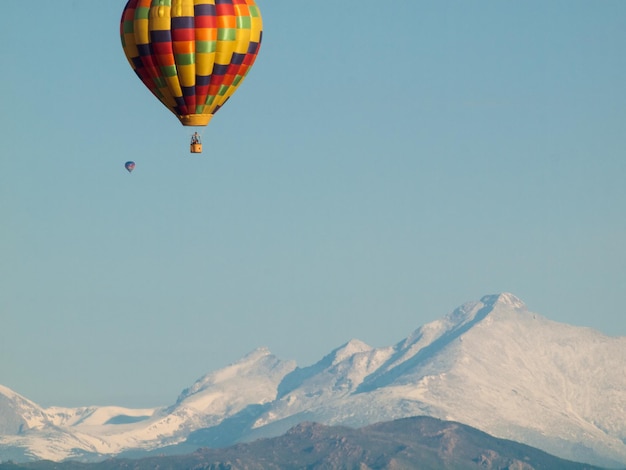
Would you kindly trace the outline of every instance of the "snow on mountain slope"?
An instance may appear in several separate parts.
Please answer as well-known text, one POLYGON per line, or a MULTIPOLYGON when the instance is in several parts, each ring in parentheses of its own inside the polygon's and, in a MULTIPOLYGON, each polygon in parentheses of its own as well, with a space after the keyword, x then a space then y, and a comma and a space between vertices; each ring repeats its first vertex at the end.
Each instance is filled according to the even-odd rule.
POLYGON ((386 388, 405 398, 413 398, 429 405, 433 416, 460 421, 497 436, 520 441, 575 460, 588 460, 590 454, 607 457, 602 464, 626 461, 626 338, 609 338, 593 330, 556 323, 528 311, 522 302, 510 295, 486 298, 482 302, 490 313, 432 356, 397 374, 386 388))
POLYGON ((389 356, 391 349, 376 350, 362 342, 354 339, 344 345, 334 350, 317 363, 308 367, 296 369, 285 377, 278 388, 278 399, 296 390, 301 394, 309 395, 316 394, 320 396, 329 390, 334 393, 342 391, 346 393, 354 390, 355 386, 362 382, 365 376, 377 369, 389 356))
POLYGON ((282 378, 296 367, 294 361, 281 361, 264 348, 260 348, 230 366, 205 376, 183 392, 173 406, 166 408, 132 410, 119 407, 90 407, 73 409, 53 407, 43 410, 33 403, 6 388, 0 389, 0 407, 4 396, 11 398, 15 404, 0 408, 0 418, 8 417, 0 439, 0 459, 10 449, 22 449, 22 454, 39 459, 61 460, 69 458, 92 460, 105 455, 113 455, 129 449, 141 449, 150 450, 179 443, 185 440, 189 433, 202 427, 215 425, 249 405, 264 403, 275 399, 278 385, 282 378))
POLYGON ((82 425, 97 426, 109 424, 119 424, 142 421, 153 416, 157 409, 153 408, 141 409, 131 409, 113 406, 92 406, 90 407, 71 408, 55 407, 51 407, 46 409, 52 423, 56 426, 77 426, 82 425))
POLYGON ((0 385, 0 435, 7 434, 16 434, 27 429, 41 427, 49 422, 49 418, 42 408, 6 387, 0 385))
POLYGON ((172 410, 180 411, 182 409, 191 408, 206 415, 214 416, 213 422, 219 422, 226 416, 238 411, 250 403, 266 403, 275 399, 278 385, 285 376, 297 367, 294 361, 282 361, 275 357, 265 348, 260 348, 248 355, 238 362, 218 371, 207 374, 187 389, 182 392, 172 410))
POLYGON ((524 303, 511 294, 501 294, 464 305, 443 319, 426 325, 393 347, 379 350, 362 347, 350 355, 333 353, 311 367, 296 370, 285 378, 279 389, 279 395, 270 408, 257 415, 248 429, 241 429, 244 440, 281 434, 295 424, 304 420, 357 426, 414 415, 426 415, 463 422, 497 436, 520 441, 570 459, 609 465, 626 464, 626 338, 610 338, 590 329, 556 323, 528 311, 524 303))
POLYGON ((206 375, 182 392, 174 406, 159 409, 129 410, 114 407, 70 409, 55 408, 43 409, 5 388, 0 388, 0 455, 14 455, 16 448, 31 456, 56 460, 115 454, 130 449, 153 449, 185 442, 189 445, 222 445, 280 434, 301 421, 357 426, 404 417, 425 415, 462 422, 494 435, 527 443, 565 458, 609 466, 626 464, 626 338, 611 338, 593 330, 556 323, 528 311, 525 305, 512 294, 499 294, 464 305, 442 319, 423 326, 392 347, 375 349, 356 339, 348 342, 309 367, 297 368, 293 361, 280 361, 266 349, 258 349, 236 363, 206 375))
POLYGON ((358 340, 353 340, 336 349, 312 366, 296 369, 285 377, 279 386, 276 399, 265 409, 259 409, 258 413, 251 415, 248 427, 241 427, 242 440, 248 440, 258 437, 276 436, 285 432, 294 425, 304 421, 316 421, 328 424, 351 424, 341 417, 347 418, 360 412, 351 406, 352 395, 367 376, 375 371, 388 360, 393 352, 392 348, 375 349, 358 340), (345 412, 339 409, 345 407, 345 412))

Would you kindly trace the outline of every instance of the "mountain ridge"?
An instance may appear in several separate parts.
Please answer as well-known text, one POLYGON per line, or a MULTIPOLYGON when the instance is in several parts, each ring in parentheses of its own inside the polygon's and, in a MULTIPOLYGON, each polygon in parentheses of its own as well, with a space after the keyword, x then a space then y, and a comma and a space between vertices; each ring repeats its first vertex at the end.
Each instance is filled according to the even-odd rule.
POLYGON ((303 422, 292 428, 285 435, 219 449, 202 448, 188 454, 173 456, 151 456, 133 460, 118 458, 95 464, 60 463, 43 461, 20 464, 0 464, 0 470, 123 470, 131 467, 136 470, 160 468, 173 470, 194 468, 244 470, 337 468, 382 469, 460 470, 555 470, 604 470, 599 467, 564 460, 523 444, 497 438, 463 424, 422 416, 374 424, 356 429, 343 426, 328 426, 317 423, 303 422))
POLYGON ((391 347, 375 348, 353 338, 310 366, 299 368, 294 361, 282 361, 265 348, 258 348, 240 360, 220 370, 208 373, 182 392, 173 406, 138 411, 111 407, 72 410, 51 408, 44 410, 29 401, 19 403, 26 408, 12 408, 3 401, 0 388, 0 417, 11 416, 13 424, 0 437, 0 454, 22 450, 25 455, 60 460, 67 458, 97 459, 107 455, 177 447, 222 446, 280 435, 304 420, 357 427, 417 415, 460 422, 497 436, 525 443, 564 458, 606 466, 626 464, 626 337, 611 338, 594 330, 553 322, 528 310, 522 301, 510 293, 485 296, 479 301, 468 302, 440 319, 422 326, 391 347), (37 418, 33 427, 15 427, 15 419, 25 421, 28 414, 37 418), (54 438, 54 447, 46 442, 54 438))

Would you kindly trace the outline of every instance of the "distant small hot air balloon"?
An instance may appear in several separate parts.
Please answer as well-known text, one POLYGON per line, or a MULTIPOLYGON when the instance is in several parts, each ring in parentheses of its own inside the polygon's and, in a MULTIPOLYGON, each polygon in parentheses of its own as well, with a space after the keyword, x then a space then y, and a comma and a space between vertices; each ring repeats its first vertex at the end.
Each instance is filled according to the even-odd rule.
POLYGON ((125 163, 125 167, 128 172, 130 173, 134 170, 135 166, 135 162, 131 161, 129 161, 125 163))
MULTIPOLYGON (((185 126, 206 126, 214 115, 232 95, 244 79, 256 59, 262 39, 262 20, 260 12, 254 0, 128 0, 121 17, 120 34, 124 52, 132 68, 143 83, 180 121, 185 126)), ((198 145, 191 145, 191 153, 200 153, 203 149, 198 145)))

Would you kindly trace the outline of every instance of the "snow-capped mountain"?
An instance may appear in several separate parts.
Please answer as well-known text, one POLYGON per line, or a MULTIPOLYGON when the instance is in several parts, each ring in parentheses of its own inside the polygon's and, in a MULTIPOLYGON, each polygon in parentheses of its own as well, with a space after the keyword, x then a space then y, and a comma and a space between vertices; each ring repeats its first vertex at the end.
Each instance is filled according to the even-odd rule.
POLYGON ((591 329, 556 323, 529 311, 523 303, 512 294, 499 294, 460 307, 442 319, 425 325, 394 346, 375 349, 357 340, 350 341, 311 366, 300 368, 292 361, 282 361, 262 347, 236 363, 206 375, 181 393, 176 403, 168 407, 140 410, 106 407, 44 409, 5 387, 0 387, 0 460, 51 459, 95 459, 136 450, 154 450, 177 445, 186 450, 201 446, 226 446, 234 443, 283 434, 294 425, 304 421, 357 426, 409 416, 424 415, 465 423, 495 436, 519 441, 568 459, 608 466, 626 465, 626 337, 611 338, 591 329))

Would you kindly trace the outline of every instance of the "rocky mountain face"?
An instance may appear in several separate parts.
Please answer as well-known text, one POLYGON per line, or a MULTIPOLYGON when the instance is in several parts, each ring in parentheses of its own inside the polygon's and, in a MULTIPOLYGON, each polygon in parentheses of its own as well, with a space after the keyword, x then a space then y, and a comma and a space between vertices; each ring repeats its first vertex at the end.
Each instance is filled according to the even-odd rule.
POLYGON ((175 404, 159 409, 131 410, 113 407, 73 409, 51 408, 46 410, 5 388, 0 389, 0 457, 26 460, 35 458, 92 460, 114 455, 139 455, 143 452, 175 453, 192 451, 199 447, 220 447, 281 435, 302 422, 358 427, 413 416, 426 416, 463 423, 495 436, 528 444, 564 458, 610 467, 626 466, 626 337, 611 338, 594 330, 557 323, 529 311, 521 300, 510 294, 499 294, 465 304, 442 319, 422 326, 396 345, 375 349, 358 340, 349 341, 311 366, 299 368, 293 361, 282 361, 261 347, 236 363, 204 376, 182 393, 175 404))

